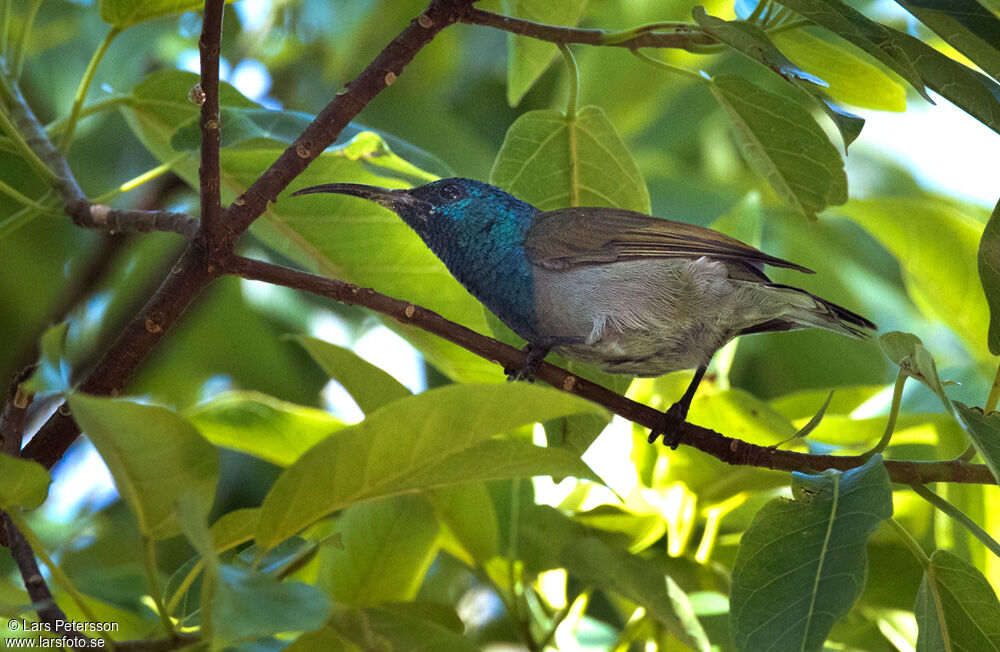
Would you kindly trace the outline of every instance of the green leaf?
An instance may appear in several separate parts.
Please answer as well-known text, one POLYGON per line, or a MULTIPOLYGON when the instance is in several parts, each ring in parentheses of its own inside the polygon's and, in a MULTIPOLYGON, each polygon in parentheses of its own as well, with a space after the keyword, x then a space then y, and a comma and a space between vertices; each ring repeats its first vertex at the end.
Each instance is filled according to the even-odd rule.
POLYGON ((627 549, 634 553, 646 549, 660 539, 667 532, 667 522, 660 513, 637 513, 612 504, 602 504, 590 510, 573 514, 573 520, 591 528, 624 534, 628 538, 627 549))
POLYGON ((101 0, 100 13, 101 17, 104 21, 120 28, 126 28, 145 21, 164 16, 180 14, 189 11, 201 10, 205 4, 199 0, 101 0))
POLYGON ((213 606, 213 619, 216 639, 223 642, 257 638, 285 632, 308 631, 320 627, 329 615, 331 607, 329 600, 323 592, 314 586, 295 581, 281 581, 246 567, 231 565, 219 565, 219 584, 213 606))
POLYGON ((0 452, 0 509, 9 510, 19 508, 31 510, 37 507, 45 501, 51 480, 48 471, 38 463, 29 460, 19 459, 0 452))
POLYGON ((568 414, 603 414, 601 409, 580 399, 552 389, 523 384, 485 385, 450 385, 396 401, 371 414, 367 419, 317 444, 281 475, 265 498, 256 537, 258 545, 266 550, 333 511, 362 500, 398 494, 410 490, 452 485, 475 480, 527 477, 547 473, 595 478, 580 459, 561 450, 538 448, 524 442, 488 439, 494 434, 540 420, 568 414))
MULTIPOLYGON (((279 111, 262 108, 239 106, 221 106, 219 115, 221 124, 225 126, 221 133, 221 147, 230 147, 258 139, 289 143, 305 130, 312 121, 312 116, 305 113, 290 111, 279 111)), ((170 143, 171 147, 178 152, 200 150, 201 140, 200 116, 192 115, 177 127, 173 132, 170 143)))
POLYGON ((621 139, 603 111, 597 106, 586 106, 579 109, 572 119, 555 110, 530 111, 520 116, 509 128, 490 174, 490 182, 544 211, 572 206, 609 206, 650 213, 650 201, 645 181, 621 139))
MULTIPOLYGON (((508 74, 507 99, 510 106, 516 106, 558 54, 558 48, 554 44, 522 36, 508 34, 508 74)), ((551 24, 572 27, 576 25, 582 16, 587 0, 502 0, 502 6, 505 14, 539 23, 551 24)))
POLYGON ((821 422, 833 398, 834 390, 830 390, 826 400, 812 418, 793 435, 794 438, 803 438, 808 436, 821 422))
POLYGON ((987 301, 990 313, 990 321, 988 330, 987 341, 990 353, 1000 356, 1000 202, 998 202, 983 232, 980 242, 977 257, 979 276, 987 301))
POLYGON ((214 636, 214 618, 213 599, 218 588, 218 568, 219 560, 214 547, 213 537, 208 527, 207 522, 210 505, 203 502, 198 495, 189 491, 180 496, 177 505, 177 520, 185 536, 201 557, 203 568, 200 586, 199 615, 203 638, 210 638, 209 632, 214 636))
POLYGON ((1000 602, 990 584, 980 571, 953 553, 938 549, 932 554, 917 596, 914 608, 919 630, 916 648, 918 652, 956 651, 965 650, 980 652, 1000 650, 1000 602))
POLYGON ((483 566, 492 558, 499 555, 499 525, 496 509, 487 489, 483 484, 476 483, 436 489, 427 494, 440 522, 445 528, 443 547, 470 566, 483 566))
POLYGON ((780 3, 857 46, 898 74, 930 102, 924 87, 924 83, 907 54, 896 42, 894 35, 888 28, 867 18, 858 11, 840 0, 780 0, 780 3))
POLYGON ((816 213, 831 205, 843 204, 847 199, 847 181, 841 156, 809 113, 799 105, 783 96, 765 90, 739 77, 723 75, 713 78, 711 85, 712 92, 729 114, 735 137, 748 164, 767 180, 785 203, 808 217, 815 217, 816 213))
POLYGON ((1000 43, 1000 20, 975 0, 896 0, 896 2, 978 66, 985 72, 995 78, 1000 78, 1000 52, 997 48, 1000 43))
POLYGON ((946 324, 959 336, 972 356, 980 360, 991 359, 986 349, 989 314, 976 269, 976 252, 983 228, 982 224, 952 205, 927 199, 886 198, 867 200, 852 200, 838 210, 867 231, 895 257, 901 266, 907 291, 916 304, 925 314, 946 324))
POLYGON ((63 392, 70 389, 70 377, 71 371, 65 357, 66 342, 70 324, 65 321, 48 328, 42 336, 39 343, 40 354, 39 365, 32 373, 31 377, 24 383, 24 390, 31 393, 42 394, 54 392, 63 392))
POLYGON ((829 85, 825 80, 798 67, 782 53, 760 26, 746 21, 727 21, 707 14, 704 7, 697 6, 692 9, 692 15, 695 21, 706 33, 740 53, 761 64, 788 81, 798 80, 824 87, 829 85))
POLYGON ((994 479, 1000 478, 1000 413, 993 411, 985 415, 981 409, 967 406, 957 401, 954 404, 959 419, 969 437, 993 475, 994 479))
POLYGON ((259 517, 259 508, 241 508, 223 515, 210 528, 212 536, 214 549, 219 553, 251 540, 259 517))
POLYGON ((341 533, 342 548, 324 548, 318 573, 318 582, 336 603, 354 606, 372 606, 387 602, 413 600, 437 552, 438 526, 434 511, 424 496, 404 495, 383 500, 360 503, 350 506, 337 521, 337 530, 341 533))
POLYGON ((755 24, 743 21, 726 21, 706 14, 702 7, 695 7, 692 13, 695 20, 705 32, 780 76, 817 103, 834 123, 842 137, 845 149, 858 137, 864 124, 864 119, 834 104, 820 88, 830 86, 826 81, 799 68, 780 51, 762 28, 755 24))
POLYGON ((733 568, 730 623, 735 647, 740 650, 776 649, 819 650, 836 621, 846 614, 863 588, 867 565, 866 542, 873 530, 892 514, 892 500, 888 477, 879 454, 863 466, 846 472, 829 471, 817 476, 793 474, 793 501, 781 498, 770 501, 759 511, 750 527, 743 535, 733 568))
POLYGON ((899 366, 901 371, 923 383, 935 393, 940 399, 949 413, 954 413, 951 401, 948 397, 938 376, 933 358, 923 345, 921 340, 913 334, 893 331, 879 336, 879 343, 887 357, 899 366))
POLYGON ((316 338, 301 335, 290 338, 303 346, 326 374, 343 385, 364 413, 368 414, 388 403, 411 394, 409 390, 391 375, 380 368, 368 362, 349 349, 332 344, 316 338))
POLYGON ((364 650, 340 634, 332 626, 326 625, 318 629, 302 634, 284 649, 288 652, 364 652, 364 650))
POLYGON ((916 38, 888 27, 897 47, 904 51, 917 69, 927 86, 946 98, 951 102, 971 115, 994 131, 1000 133, 1000 86, 994 80, 952 59, 916 38))
POLYGON ((670 576, 655 562, 612 547, 593 537, 587 537, 565 547, 562 554, 565 566, 573 575, 599 588, 613 591, 644 607, 651 616, 668 628, 670 632, 695 650, 706 652, 711 649, 708 638, 694 613, 687 596, 670 576))
MULTIPOLYGON (((285 195, 252 226, 256 237, 311 271, 371 287, 392 296, 403 297, 481 333, 489 331, 482 307, 448 272, 444 265, 396 215, 370 202, 333 195, 313 195, 292 199, 285 195)), ((130 128, 159 161, 172 163, 174 171, 194 187, 198 186, 198 152, 175 150, 174 135, 198 115, 198 107, 187 100, 187 91, 199 78, 189 73, 174 71, 152 75, 135 87, 123 111, 130 128)), ((297 179, 296 188, 337 180, 397 188, 437 178, 396 155, 379 133, 346 129, 354 137, 325 151, 297 179)), ((426 332, 386 318, 385 323, 413 343, 437 368, 453 379, 473 382, 498 381, 503 377, 498 367, 458 346, 426 332)), ((274 140, 281 130, 274 129, 267 139, 256 137, 221 151, 221 189, 223 202, 231 202, 280 156, 287 144, 274 140)), ((220 84, 220 104, 259 112, 260 108, 226 84, 220 84)))
POLYGON ((840 132, 845 150, 859 136, 864 124, 864 119, 834 104, 820 88, 830 86, 826 81, 799 68, 781 52, 763 29, 755 24, 743 21, 726 21, 706 14, 702 7, 695 7, 692 13, 696 21, 706 33, 776 73, 816 103, 828 116, 840 132))
POLYGON ((165 538, 180 532, 176 511, 177 502, 182 494, 190 492, 207 505, 212 504, 219 473, 218 452, 186 421, 166 408, 73 393, 67 398, 75 420, 90 439, 110 470, 120 493, 137 519, 141 533, 152 538, 165 538))
POLYGON ((214 444, 243 452, 280 466, 288 466, 310 447, 343 427, 339 420, 323 410, 282 401, 268 395, 250 391, 231 391, 218 394, 206 402, 187 410, 185 416, 204 438, 214 444))
MULTIPOLYGON (((809 389, 795 392, 778 397, 770 401, 770 406, 792 421, 807 418, 814 414, 815 405, 823 400, 829 393, 824 389, 809 389)), ((831 415, 849 415, 860 406, 873 397, 886 389, 886 385, 854 385, 837 387, 827 411, 831 415)))
POLYGON ((826 92, 835 100, 854 106, 886 111, 903 112, 906 107, 905 88, 878 67, 844 49, 801 30, 792 30, 770 36, 772 42, 801 68, 812 71, 830 85, 826 92))
POLYGON ((365 609, 336 609, 329 625, 323 629, 335 629, 342 635, 365 650, 390 650, 394 652, 473 652, 482 649, 462 634, 463 625, 451 607, 441 604, 419 601, 414 602, 391 604, 365 609))

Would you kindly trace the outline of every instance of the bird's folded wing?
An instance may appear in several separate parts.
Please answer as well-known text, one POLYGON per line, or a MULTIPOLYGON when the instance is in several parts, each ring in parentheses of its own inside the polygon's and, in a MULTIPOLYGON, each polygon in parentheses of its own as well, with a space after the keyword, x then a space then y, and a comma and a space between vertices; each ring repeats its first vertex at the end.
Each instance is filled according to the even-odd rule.
POLYGON ((650 258, 695 258, 706 256, 754 265, 764 264, 812 273, 809 269, 779 258, 771 256, 724 234, 702 227, 653 217, 637 212, 612 208, 576 207, 541 213, 535 216, 525 238, 525 248, 529 262, 550 269, 564 269, 580 266, 650 258))

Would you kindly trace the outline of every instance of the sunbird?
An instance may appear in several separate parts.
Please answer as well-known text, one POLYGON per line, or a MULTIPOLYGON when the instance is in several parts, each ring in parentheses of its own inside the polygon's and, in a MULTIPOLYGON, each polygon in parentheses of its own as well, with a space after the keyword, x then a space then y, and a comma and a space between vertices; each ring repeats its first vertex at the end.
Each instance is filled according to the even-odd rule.
POLYGON ((799 288, 772 282, 762 269, 767 265, 814 273, 807 268, 767 254, 736 239, 710 229, 622 209, 603 207, 573 207, 545 212, 492 185, 467 178, 448 178, 410 189, 391 189, 352 183, 330 183, 299 189, 293 196, 316 193, 336 193, 367 199, 392 211, 411 227, 463 286, 527 343, 525 368, 510 372, 514 378, 530 380, 549 351, 619 374, 653 377, 684 369, 695 369, 694 377, 682 397, 663 413, 663 423, 649 433, 650 444, 662 433, 666 444, 675 449, 680 440, 679 430, 714 352, 739 335, 816 327, 863 339, 876 327, 869 319, 799 288))

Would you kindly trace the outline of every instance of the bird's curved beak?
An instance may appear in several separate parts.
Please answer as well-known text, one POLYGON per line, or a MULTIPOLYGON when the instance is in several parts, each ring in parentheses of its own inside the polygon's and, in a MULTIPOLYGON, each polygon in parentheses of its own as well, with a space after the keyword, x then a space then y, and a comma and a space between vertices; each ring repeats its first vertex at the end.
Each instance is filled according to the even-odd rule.
POLYGON ((397 213, 402 209, 422 202, 411 195, 408 189, 389 189, 361 184, 349 183, 328 183, 304 188, 290 194, 293 196, 298 196, 308 194, 325 193, 342 194, 362 198, 376 203, 397 213))

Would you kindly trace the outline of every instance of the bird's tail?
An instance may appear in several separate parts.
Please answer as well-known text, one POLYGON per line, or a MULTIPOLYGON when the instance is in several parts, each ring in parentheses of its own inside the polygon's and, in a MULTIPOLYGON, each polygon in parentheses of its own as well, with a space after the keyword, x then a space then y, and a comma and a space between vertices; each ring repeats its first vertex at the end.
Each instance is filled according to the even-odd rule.
POLYGON ((770 284, 765 286, 769 292, 780 293, 782 301, 788 305, 788 311, 779 317, 746 329, 741 334, 788 330, 811 327, 821 328, 864 339, 870 336, 870 331, 877 330, 877 326, 869 320, 854 312, 802 289, 780 284, 770 284))

